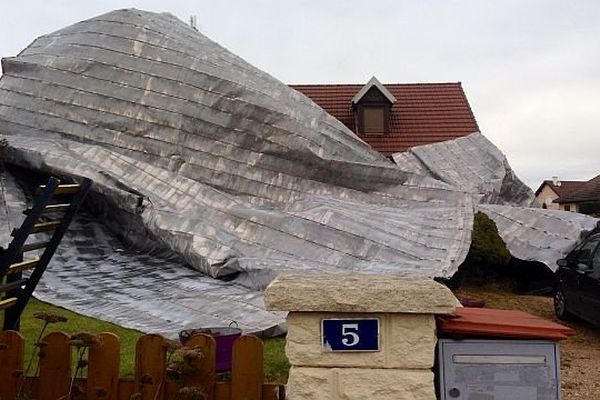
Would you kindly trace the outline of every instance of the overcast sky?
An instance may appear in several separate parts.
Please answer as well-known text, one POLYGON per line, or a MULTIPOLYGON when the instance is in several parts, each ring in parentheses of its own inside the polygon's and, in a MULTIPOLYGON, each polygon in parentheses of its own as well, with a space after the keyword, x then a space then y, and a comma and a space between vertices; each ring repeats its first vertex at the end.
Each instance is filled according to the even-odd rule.
POLYGON ((2 0, 0 15, 0 57, 13 56, 38 36, 114 9, 133 7, 158 12, 169 11, 185 21, 196 14, 200 31, 249 62, 287 83, 365 83, 374 74, 384 83, 461 81, 482 132, 504 152, 519 176, 535 190, 542 180, 556 175, 565 180, 587 180, 600 173, 600 1, 481 1, 437 1, 297 0, 207 1, 203 0, 137 1, 102 0, 90 1, 29 0, 15 1, 2 0))

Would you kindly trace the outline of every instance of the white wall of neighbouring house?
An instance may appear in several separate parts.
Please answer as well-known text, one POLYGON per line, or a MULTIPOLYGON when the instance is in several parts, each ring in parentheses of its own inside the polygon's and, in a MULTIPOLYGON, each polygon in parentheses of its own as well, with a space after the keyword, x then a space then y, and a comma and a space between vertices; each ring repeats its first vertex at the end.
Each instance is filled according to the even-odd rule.
POLYGON ((545 204, 547 209, 551 209, 558 210, 560 205, 552 201, 559 197, 548 185, 544 185, 543 189, 540 191, 536 197, 536 201, 537 201, 541 207, 545 204))
POLYGON ((559 209, 561 210, 573 212, 579 212, 579 208, 578 204, 574 203, 563 203, 565 204, 560 204, 560 208, 559 209))

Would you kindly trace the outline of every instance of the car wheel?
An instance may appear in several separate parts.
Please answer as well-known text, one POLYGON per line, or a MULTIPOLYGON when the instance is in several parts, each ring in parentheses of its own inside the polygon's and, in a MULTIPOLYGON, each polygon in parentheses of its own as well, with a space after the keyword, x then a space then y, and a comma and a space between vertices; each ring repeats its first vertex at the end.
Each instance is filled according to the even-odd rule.
POLYGON ((560 285, 555 291, 554 298, 554 308, 556 316, 561 320, 568 320, 571 318, 572 314, 567 310, 566 305, 566 299, 563 290, 560 285))

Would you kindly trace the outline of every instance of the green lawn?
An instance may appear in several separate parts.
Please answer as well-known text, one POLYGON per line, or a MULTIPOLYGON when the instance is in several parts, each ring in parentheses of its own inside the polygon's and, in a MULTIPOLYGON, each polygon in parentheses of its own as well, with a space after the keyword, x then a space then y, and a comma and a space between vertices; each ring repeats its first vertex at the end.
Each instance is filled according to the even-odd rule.
MULTIPOLYGON (((119 336, 121 340, 121 357, 120 368, 121 376, 125 377, 132 376, 134 372, 135 352, 136 341, 143 334, 138 331, 121 327, 117 325, 81 315, 32 298, 25 310, 21 320, 21 332, 26 340, 25 361, 27 365, 34 348, 33 344, 37 338, 44 322, 33 317, 33 313, 44 311, 60 315, 67 318, 68 322, 50 324, 45 332, 61 331, 70 334, 83 331, 92 333, 111 332, 119 336)), ((264 364, 266 380, 270 382, 283 383, 287 381, 289 366, 284 352, 285 338, 276 338, 265 340, 264 353, 264 364)), ((2 313, 0 313, 0 321, 2 318, 2 313)))
POLYGON ((287 382, 290 365, 285 354, 285 337, 278 337, 280 338, 269 339, 264 341, 264 368, 265 376, 268 382, 285 384, 287 382))

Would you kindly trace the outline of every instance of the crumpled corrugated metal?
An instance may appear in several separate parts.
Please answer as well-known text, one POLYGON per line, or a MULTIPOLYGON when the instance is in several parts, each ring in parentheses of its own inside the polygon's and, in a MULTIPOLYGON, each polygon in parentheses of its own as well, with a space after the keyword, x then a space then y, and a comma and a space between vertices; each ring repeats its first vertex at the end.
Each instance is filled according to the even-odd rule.
POLYGON ((178 329, 224 325, 235 319, 245 331, 278 333, 284 316, 264 311, 261 292, 279 272, 320 270, 343 275, 351 271, 443 277, 452 276, 468 252, 475 205, 480 202, 529 205, 532 193, 516 179, 501 152, 478 133, 458 143, 446 143, 446 155, 438 155, 427 146, 397 157, 398 167, 376 152, 312 101, 236 56, 170 15, 120 9, 38 38, 18 56, 3 60, 3 75, 0 81, 0 134, 8 140, 7 161, 26 169, 73 178, 88 177, 95 181, 87 205, 91 212, 79 215, 35 294, 40 298, 74 310, 139 329, 175 336, 178 329), (472 159, 459 160, 458 154, 473 154, 472 159))
POLYGON ((476 211, 481 211, 493 219, 512 256, 527 261, 536 261, 544 263, 553 271, 557 269, 556 260, 565 256, 579 240, 583 231, 593 230, 599 220, 586 215, 564 211, 546 210, 536 207, 532 191, 518 179, 505 157, 498 148, 480 133, 474 133, 463 138, 414 148, 406 152, 396 154, 392 157, 402 169, 438 179, 458 189, 471 193, 476 204, 476 211))
POLYGON ((532 190, 519 179, 511 168, 505 155, 491 142, 478 131, 465 137, 454 140, 416 147, 405 152, 393 154, 394 160, 401 169, 437 179, 444 182, 457 189, 466 191, 472 195, 476 203, 485 203, 529 207, 535 205, 535 198, 532 190))
MULTIPOLYGON (((208 323, 199 310, 224 323, 235 318, 227 303, 244 303, 244 295, 260 296, 260 291, 282 270, 356 271, 451 276, 467 253, 473 216, 471 197, 437 180, 399 170, 395 165, 371 149, 344 126, 304 96, 247 63, 168 14, 157 14, 134 10, 119 10, 79 23, 37 39, 18 56, 3 60, 3 75, 0 81, 0 132, 8 141, 7 161, 32 170, 75 178, 85 176, 95 180, 90 202, 105 224, 130 247, 166 257, 176 256, 197 271, 197 279, 228 278, 228 284, 213 280, 218 288, 237 285, 249 293, 220 296, 221 304, 197 291, 188 317, 196 324, 208 323)), ((161 275, 171 267, 123 261, 120 253, 114 263, 107 246, 100 253, 111 274, 76 254, 90 251, 75 247, 73 256, 53 262, 37 295, 70 308, 115 320, 127 309, 128 326, 145 326, 136 321, 159 313, 167 325, 173 301, 165 301, 163 293, 146 289, 161 284, 161 275), (113 281, 129 282, 132 295, 111 297, 113 281), (135 275, 155 278, 136 280, 129 276, 137 268, 135 275), (142 301, 152 292, 157 295, 155 302, 142 301)), ((264 330, 275 324, 258 313, 254 319, 249 311, 241 325, 250 330, 264 330)), ((172 287, 174 298, 191 295, 172 287)), ((187 327, 192 323, 178 316, 177 325, 187 327)))
POLYGON ((483 212, 491 218, 497 225, 499 234, 506 244, 512 256, 523 260, 542 262, 554 272, 558 267, 555 261, 565 257, 570 250, 583 238, 585 233, 594 229, 598 223, 598 219, 582 214, 564 211, 485 204, 477 205, 477 210, 483 212))

